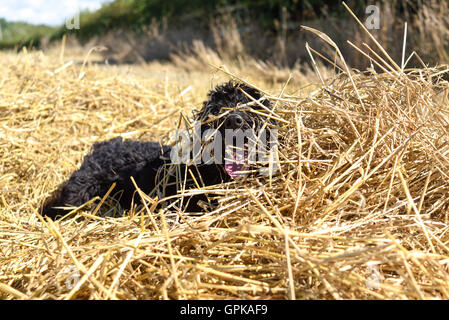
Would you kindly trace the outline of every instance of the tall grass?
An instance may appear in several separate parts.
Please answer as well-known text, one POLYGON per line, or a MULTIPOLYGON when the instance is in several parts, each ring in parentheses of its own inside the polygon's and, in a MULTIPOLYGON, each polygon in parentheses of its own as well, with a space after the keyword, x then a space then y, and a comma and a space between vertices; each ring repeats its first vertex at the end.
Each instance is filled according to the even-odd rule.
MULTIPOLYGON (((352 18, 344 9, 342 5, 327 1, 310 1, 304 2, 280 1, 258 2, 241 1, 237 4, 232 1, 211 2, 178 0, 169 2, 154 0, 150 1, 116 0, 105 4, 95 12, 82 12, 80 16, 81 29, 68 31, 63 25, 55 31, 38 27, 27 31, 19 37, 11 37, 0 43, 0 48, 45 45, 47 36, 51 41, 60 40, 63 35, 68 33, 82 43, 105 45, 109 48, 108 58, 113 57, 121 62, 139 62, 155 60, 169 60, 173 55, 190 50, 199 50, 198 41, 221 56, 236 61, 246 54, 258 60, 285 68, 309 61, 309 55, 304 44, 308 42, 312 49, 319 46, 317 39, 300 30, 300 25, 306 25, 322 31, 329 35, 339 47, 352 67, 363 69, 369 66, 369 62, 345 41, 352 38, 353 44, 359 47, 372 44, 372 39, 353 25, 352 18)), ((380 29, 370 31, 383 45, 396 62, 402 58, 402 42, 404 31, 404 22, 408 23, 407 55, 411 53, 410 48, 414 48, 423 61, 432 64, 448 62, 449 32, 449 0, 409 1, 393 1, 381 0, 376 3, 380 12, 380 29)), ((365 1, 347 1, 363 23, 369 16, 364 12, 369 3, 365 1)), ((417 67, 421 65, 419 58, 412 61, 417 67)), ((332 54, 332 48, 327 53, 332 54)))
MULTIPOLYGON (((369 61, 349 44, 346 39, 352 39, 352 44, 360 48, 373 44, 372 39, 354 25, 352 17, 348 14, 335 14, 324 10, 321 15, 311 20, 299 21, 286 9, 280 11, 276 26, 270 29, 264 28, 259 20, 253 18, 253 13, 243 10, 232 9, 222 10, 212 18, 206 28, 200 27, 193 17, 192 23, 186 23, 180 27, 166 19, 162 24, 155 19, 139 32, 133 33, 124 28, 111 30, 105 34, 92 38, 90 44, 106 45, 109 49, 104 56, 128 63, 157 60, 169 60, 189 52, 208 52, 209 57, 214 54, 227 61, 238 62, 247 57, 282 68, 292 69, 310 61, 305 43, 315 50, 320 44, 318 40, 300 28, 301 24, 323 31, 333 39, 351 66, 363 70, 370 66, 369 61)), ((408 25, 406 54, 410 55, 414 49, 421 59, 412 59, 411 65, 422 66, 420 60, 433 64, 449 62, 447 51, 449 44, 449 1, 408 2, 402 6, 396 1, 380 0, 378 4, 380 15, 380 29, 369 31, 385 48, 396 62, 402 59, 404 29, 405 21, 408 25)), ((359 19, 363 22, 368 18, 362 7, 357 10, 359 19)), ((333 60, 333 48, 323 49, 322 51, 329 60, 333 60)), ((84 25, 81 20, 83 32, 89 33, 90 24, 84 25)), ((321 63, 322 59, 318 58, 316 62, 321 63)))

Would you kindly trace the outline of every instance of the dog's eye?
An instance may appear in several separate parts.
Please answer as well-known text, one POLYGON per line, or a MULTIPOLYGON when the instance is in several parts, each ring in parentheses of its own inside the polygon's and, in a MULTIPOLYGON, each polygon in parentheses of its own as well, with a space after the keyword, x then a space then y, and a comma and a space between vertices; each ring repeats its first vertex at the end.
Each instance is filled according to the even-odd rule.
POLYGON ((212 106, 210 110, 210 111, 213 115, 217 115, 219 114, 221 110, 220 106, 214 105, 216 106, 212 106))

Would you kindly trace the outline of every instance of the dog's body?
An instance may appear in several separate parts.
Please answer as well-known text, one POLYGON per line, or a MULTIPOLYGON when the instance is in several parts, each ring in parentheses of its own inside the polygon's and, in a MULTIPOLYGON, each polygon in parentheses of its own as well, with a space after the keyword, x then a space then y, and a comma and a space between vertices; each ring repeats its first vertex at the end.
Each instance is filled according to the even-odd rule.
POLYGON ((91 154, 86 156, 80 168, 72 174, 69 180, 60 186, 56 194, 45 203, 43 214, 53 218, 68 212, 62 209, 56 208, 68 205, 78 207, 96 196, 104 196, 109 190, 113 183, 117 183, 111 193, 116 195, 120 205, 124 208, 129 208, 135 189, 130 178, 132 176, 143 192, 150 193, 155 187, 155 179, 158 168, 165 163, 164 158, 169 153, 171 148, 155 142, 123 141, 120 137, 107 141, 94 143, 91 154))
MULTIPOLYGON (((124 209, 129 209, 132 203, 140 203, 140 196, 135 196, 136 190, 130 177, 133 177, 138 187, 145 193, 153 197, 157 195, 161 197, 175 196, 180 188, 178 181, 184 182, 183 189, 187 190, 200 186, 208 186, 230 181, 235 175, 230 166, 226 167, 222 161, 211 163, 202 163, 193 165, 185 164, 172 165, 171 157, 172 147, 153 142, 123 141, 120 137, 107 141, 95 143, 90 154, 86 156, 80 168, 72 174, 69 180, 61 185, 56 193, 45 202, 42 214, 54 219, 69 212, 60 208, 68 205, 78 207, 95 197, 103 197, 110 189, 113 183, 117 184, 110 194, 120 205, 124 209)), ((261 95, 258 91, 243 84, 236 84, 229 82, 210 92, 200 111, 196 113, 196 120, 201 122, 201 131, 211 129, 224 132, 224 128, 235 129, 255 128, 256 123, 261 122, 262 117, 237 110, 238 105, 243 105, 260 99, 261 95), (225 110, 229 110, 224 120, 218 116, 225 110)), ((204 195, 186 197, 183 208, 192 212, 203 211, 199 200, 207 201, 209 199, 204 195)), ((266 99, 263 103, 264 108, 270 108, 269 102, 266 99)))

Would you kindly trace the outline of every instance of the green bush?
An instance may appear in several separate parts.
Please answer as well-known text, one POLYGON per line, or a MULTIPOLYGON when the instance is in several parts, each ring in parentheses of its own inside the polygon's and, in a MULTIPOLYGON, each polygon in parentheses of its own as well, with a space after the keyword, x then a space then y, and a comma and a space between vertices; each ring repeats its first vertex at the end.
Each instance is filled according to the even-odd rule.
POLYGON ((56 29, 51 27, 43 25, 34 25, 22 22, 9 22, 2 18, 0 18, 0 24, 2 33, 2 37, 0 40, 0 49, 5 49, 24 46, 28 46, 32 45, 39 46, 42 37, 51 34, 56 29))

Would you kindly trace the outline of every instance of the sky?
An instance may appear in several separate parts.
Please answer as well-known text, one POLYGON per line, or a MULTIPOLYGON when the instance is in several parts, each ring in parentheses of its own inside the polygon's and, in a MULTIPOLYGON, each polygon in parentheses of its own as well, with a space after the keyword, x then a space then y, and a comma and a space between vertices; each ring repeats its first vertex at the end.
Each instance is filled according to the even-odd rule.
POLYGON ((34 24, 43 24, 55 26, 65 23, 67 17, 72 17, 81 9, 95 10, 101 7, 101 4, 109 1, 103 0, 0 0, 0 17, 4 18, 8 21, 22 21, 34 24))

